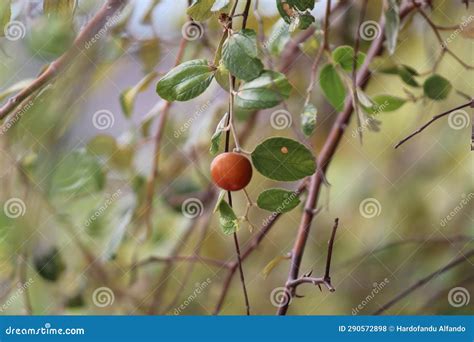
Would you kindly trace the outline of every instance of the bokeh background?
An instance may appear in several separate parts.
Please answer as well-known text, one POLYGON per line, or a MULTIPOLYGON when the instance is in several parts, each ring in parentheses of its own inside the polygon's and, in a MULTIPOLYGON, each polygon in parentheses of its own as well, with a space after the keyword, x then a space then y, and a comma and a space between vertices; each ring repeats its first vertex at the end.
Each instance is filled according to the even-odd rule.
MULTIPOLYGON (((19 215, 0 210, 0 314, 153 314, 211 315, 221 292, 228 270, 215 265, 183 262, 166 263, 167 257, 175 254, 187 256, 196 255, 226 261, 235 260, 234 241, 220 231, 216 215, 212 213, 218 191, 209 184, 210 138, 227 105, 227 93, 215 82, 203 95, 188 102, 171 104, 161 145, 157 183, 153 192, 152 235, 145 239, 146 225, 143 219, 146 188, 155 153, 154 136, 164 103, 155 92, 156 80, 174 66, 186 19, 187 0, 134 0, 123 10, 107 31, 88 51, 78 51, 74 63, 40 94, 14 124, 0 136, 0 203, 4 208, 15 199, 19 215), (182 202, 194 198, 197 212, 185 212, 182 202), (152 80, 137 92, 137 85, 146 75, 152 80), (153 256, 165 258, 134 267, 135 262, 146 261, 153 256)), ((370 314, 412 284, 473 248, 473 168, 470 144, 472 109, 467 108, 462 125, 450 125, 446 117, 434 124, 422 134, 395 150, 393 145, 435 114, 467 101, 457 91, 473 96, 473 73, 448 56, 443 59, 437 72, 450 80, 454 89, 446 101, 412 100, 396 111, 378 115, 380 131, 364 130, 362 145, 356 133, 356 123, 352 120, 326 175, 330 186, 324 187, 304 256, 302 271, 323 275, 327 243, 335 217, 341 219, 333 253, 332 276, 335 293, 306 284, 297 289, 304 298, 293 298, 289 315, 333 315, 370 314)), ((12 86, 20 89, 70 46, 73 38, 101 6, 103 1, 78 0, 73 21, 45 17, 41 1, 13 0, 12 19, 22 23, 24 30, 16 40, 0 37, 0 101, 7 101, 12 86)), ((316 31, 299 48, 289 64, 288 78, 294 88, 286 104, 256 114, 239 111, 238 131, 247 135, 243 148, 251 151, 264 138, 277 135, 301 139, 299 118, 313 60, 320 40, 325 1, 318 1, 314 10, 316 31), (291 113, 292 125, 281 128, 271 123, 272 112, 283 109, 291 113)), ((303 210, 302 205, 282 216, 256 250, 243 262, 252 314, 275 314, 275 291, 285 284, 290 264, 283 256, 291 251, 303 210), (264 268, 275 258, 280 260, 267 276, 264 268)), ((386 311, 391 314, 472 314, 474 287, 473 258, 432 280, 386 311), (462 305, 453 304, 453 289, 462 288, 462 305)), ((377 63, 407 64, 421 73, 431 68, 440 49, 437 39, 421 16, 413 15, 404 22, 395 56, 381 56, 377 63)), ((330 47, 353 43, 361 1, 346 1, 332 14, 330 47)), ((188 40, 183 59, 212 58, 222 30, 212 17, 195 37, 188 40)), ((310 99, 318 108, 317 129, 306 142, 317 155, 337 114, 322 96, 317 84, 310 99)), ((454 26, 474 14, 473 5, 467 10, 461 1, 434 1, 429 17, 439 25, 454 26)), ((389 94, 407 98, 406 89, 418 96, 421 89, 409 87, 396 76, 378 73, 376 64, 366 94, 389 94)), ((473 63, 473 20, 448 45, 466 63, 473 63)), ((245 309, 239 279, 235 274, 221 314, 245 314, 245 309)), ((242 246, 247 246, 270 213, 252 206, 248 217, 257 230, 252 230, 243 222, 238 234, 242 246)), ((267 40, 279 17, 274 0, 259 0, 259 10, 267 40)), ((294 189, 298 184, 279 184, 255 173, 247 191, 255 201, 260 192, 276 185, 294 189)), ((270 58, 275 68, 282 63, 283 52, 302 32, 295 32, 273 51, 270 58)), ((379 20, 383 2, 370 0, 366 20, 379 20)), ((242 216, 247 202, 242 193, 234 194, 235 211, 242 216)), ((256 14, 252 9, 248 26, 257 30, 256 14)), ((365 52, 371 41, 362 41, 361 49, 365 52)))

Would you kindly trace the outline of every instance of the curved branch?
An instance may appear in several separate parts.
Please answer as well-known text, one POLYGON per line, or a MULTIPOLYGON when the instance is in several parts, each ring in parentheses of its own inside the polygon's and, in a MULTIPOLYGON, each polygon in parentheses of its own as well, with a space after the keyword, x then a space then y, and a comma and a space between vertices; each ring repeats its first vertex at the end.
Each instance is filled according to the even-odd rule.
POLYGON ((72 46, 62 55, 48 66, 46 70, 39 75, 33 82, 17 94, 9 99, 0 109, 0 121, 21 105, 24 101, 51 81, 69 65, 73 62, 76 57, 85 49, 89 41, 104 28, 113 16, 118 15, 117 13, 128 0, 108 0, 77 36, 72 46))
POLYGON ((381 314, 401 300, 420 287, 424 285, 434 278, 459 265, 469 260, 470 257, 474 256, 474 249, 473 249, 462 255, 446 265, 440 269, 439 269, 425 277, 420 280, 399 294, 376 311, 372 314, 376 315, 380 315, 381 314))
POLYGON ((423 245, 426 244, 445 244, 466 243, 470 243, 474 241, 474 236, 458 235, 457 236, 437 238, 411 238, 400 240, 390 242, 382 246, 376 248, 370 251, 364 252, 338 265, 338 266, 343 268, 348 266, 359 260, 364 259, 369 256, 392 248, 404 245, 410 244, 414 244, 418 243, 423 245))
POLYGON ((474 108, 474 99, 473 99, 468 102, 440 114, 433 116, 431 120, 430 120, 415 131, 406 137, 396 144, 394 148, 396 149, 397 148, 404 143, 420 133, 434 122, 443 117, 457 110, 459 110, 469 106, 473 108, 474 108))

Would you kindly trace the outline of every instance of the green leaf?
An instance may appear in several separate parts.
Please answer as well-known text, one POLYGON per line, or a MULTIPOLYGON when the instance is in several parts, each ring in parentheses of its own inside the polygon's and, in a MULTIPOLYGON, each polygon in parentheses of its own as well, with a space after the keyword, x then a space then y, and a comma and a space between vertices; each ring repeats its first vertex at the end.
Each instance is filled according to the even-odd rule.
POLYGON ((367 111, 372 114, 383 112, 389 112, 394 111, 400 108, 406 101, 405 99, 393 96, 387 95, 377 95, 372 98, 373 103, 372 107, 367 108, 367 111))
POLYGON ((157 84, 156 90, 159 96, 168 101, 186 101, 196 97, 205 91, 211 82, 214 76, 214 69, 208 65, 208 61, 204 59, 198 59, 182 63, 168 72, 157 84))
POLYGON ((121 243, 125 236, 126 230, 133 217, 133 213, 135 208, 135 203, 131 201, 121 207, 117 208, 116 212, 112 221, 110 225, 112 228, 105 249, 101 255, 101 260, 108 260, 112 259, 115 255, 121 243))
POLYGON ((312 134, 316 126, 317 116, 317 110, 315 106, 311 104, 307 104, 304 108, 303 112, 301 115, 301 125, 303 133, 308 137, 312 134))
POLYGON ((261 76, 251 81, 246 83, 238 90, 235 101, 236 106, 246 109, 259 109, 270 108, 275 106, 285 99, 288 98, 292 88, 285 76, 281 73, 273 71, 264 71, 261 76))
POLYGON ((283 50, 287 43, 291 37, 289 31, 289 25, 281 18, 273 25, 272 30, 267 40, 264 44, 264 47, 273 55, 279 55, 283 50))
POLYGON ((339 75, 333 65, 327 63, 322 69, 319 76, 319 82, 325 96, 331 105, 338 111, 343 111, 344 103, 346 95, 346 91, 343 83, 339 75))
POLYGON ((281 181, 294 181, 313 174, 316 169, 316 162, 314 156, 305 146, 294 140, 282 137, 272 137, 259 144, 251 154, 252 162, 255 168, 264 176, 271 179, 281 181))
POLYGON ((226 201, 222 197, 218 205, 218 210, 220 215, 219 220, 220 225, 222 230, 224 234, 229 235, 235 233, 239 228, 239 224, 238 219, 233 210, 226 201))
POLYGON ((216 213, 219 209, 220 204, 227 192, 228 191, 222 190, 219 193, 219 195, 214 208, 213 211, 213 213, 216 213))
POLYGON ((419 85, 415 78, 415 76, 419 76, 418 72, 414 69, 406 65, 398 65, 400 66, 396 66, 383 69, 380 72, 388 74, 395 74, 399 75, 399 76, 405 84, 415 87, 419 87, 419 85))
POLYGON ((231 0, 215 0, 215 1, 211 9, 212 12, 218 12, 223 10, 229 5, 230 1, 231 0))
POLYGON ((53 195, 65 194, 78 196, 102 190, 105 183, 105 176, 101 166, 97 159, 83 150, 78 150, 59 160, 52 175, 50 193, 53 195))
POLYGON ((277 256, 270 261, 265 267, 262 271, 262 275, 264 278, 268 278, 267 277, 275 267, 279 265, 282 261, 291 259, 291 256, 287 254, 288 255, 281 255, 277 256))
POLYGON ((228 92, 229 90, 229 72, 225 66, 223 64, 222 59, 219 63, 219 65, 216 70, 215 74, 215 78, 217 82, 221 87, 223 89, 228 92))
POLYGON ((5 35, 5 26, 10 22, 11 16, 11 1, 9 0, 5 0, 0 3, 0 37, 1 37, 5 35))
POLYGON ((452 88, 451 83, 446 79, 439 75, 435 74, 427 78, 423 85, 424 93, 428 98, 435 100, 442 100, 446 98, 449 94, 452 88))
POLYGON ((222 51, 222 59, 225 66, 233 75, 242 80, 246 81, 250 81, 259 76, 263 69, 263 65, 258 56, 256 35, 255 30, 245 29, 229 36, 224 43, 222 51))
POLYGON ((228 119, 228 113, 225 113, 224 115, 218 124, 214 133, 211 139, 210 154, 214 155, 218 152, 220 144, 222 132, 223 132, 225 127, 226 127, 227 117, 228 119))
POLYGON ((89 141, 87 145, 87 151, 94 155, 105 156, 110 157, 117 151, 118 147, 116 140, 113 136, 108 135, 104 134, 101 134, 96 136, 89 141))
MULTIPOLYGON (((353 67, 354 57, 354 50, 351 46, 343 45, 345 46, 340 46, 335 49, 332 53, 332 57, 336 63, 338 63, 344 70, 348 71, 352 71, 353 67)), ((365 60, 366 56, 363 52, 358 52, 357 57, 356 65, 356 69, 363 65, 365 60)))
POLYGON ((399 68, 398 73, 403 82, 407 84, 408 85, 415 87, 419 87, 419 84, 414 77, 419 75, 417 71, 414 69, 410 67, 405 65, 401 65, 399 68))
POLYGON ((373 100, 359 87, 357 89, 357 98, 361 105, 369 108, 373 106, 374 104, 373 100))
POLYGON ((304 11, 308 9, 312 10, 314 8, 315 4, 315 0, 286 0, 287 3, 294 8, 295 8, 301 11, 304 11))
POLYGON ((137 52, 137 54, 142 64, 143 71, 147 74, 153 71, 154 67, 157 65, 160 60, 160 44, 159 39, 152 39, 142 42, 137 52))
POLYGON ((39 275, 44 279, 49 281, 54 282, 59 279, 66 267, 59 251, 56 247, 54 247, 45 253, 40 254, 33 257, 34 266, 39 275))
POLYGON ((72 17, 75 9, 76 4, 76 0, 43 0, 43 11, 47 16, 54 15, 64 18, 65 17, 72 17))
POLYGON ((130 118, 133 112, 133 109, 136 97, 139 93, 145 91, 151 83, 157 76, 157 72, 152 72, 147 75, 137 84, 133 87, 125 89, 120 95, 120 103, 123 111, 126 117, 130 118))
POLYGON ((386 39, 387 49, 390 55, 394 53, 396 48, 398 35, 400 27, 399 6, 396 0, 389 0, 389 7, 385 13, 385 33, 386 39))
POLYGON ((257 200, 257 204, 259 208, 273 212, 280 213, 284 213, 290 211, 299 205, 300 201, 296 192, 283 189, 269 189, 264 191, 259 195, 257 200))
POLYGON ((208 19, 212 16, 211 8, 212 8, 215 1, 216 0, 194 0, 194 1, 191 6, 187 9, 186 14, 190 16, 193 20, 198 21, 204 21, 208 19))

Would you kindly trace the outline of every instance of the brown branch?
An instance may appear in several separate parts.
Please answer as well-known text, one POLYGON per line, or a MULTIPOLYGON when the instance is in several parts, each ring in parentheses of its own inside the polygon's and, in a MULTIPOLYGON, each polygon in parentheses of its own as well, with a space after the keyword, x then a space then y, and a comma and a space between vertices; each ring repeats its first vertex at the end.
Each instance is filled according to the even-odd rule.
POLYGON ((466 103, 454 108, 440 114, 433 116, 431 120, 430 120, 415 131, 406 137, 396 144, 394 148, 396 149, 397 148, 404 143, 420 133, 434 122, 439 119, 457 110, 459 110, 469 106, 473 108, 474 108, 474 99, 472 99, 472 100, 466 103))
POLYGON ((434 278, 459 265, 469 260, 470 257, 474 256, 474 248, 449 263, 440 269, 439 269, 425 277, 420 280, 396 296, 373 313, 375 315, 380 315, 404 298, 417 289, 424 285, 430 281, 434 278))
MULTIPOLYGON (((153 202, 155 187, 158 176, 158 169, 161 145, 161 142, 170 108, 172 103, 167 101, 164 104, 161 115, 159 118, 157 130, 155 137, 155 147, 151 174, 147 185, 146 192, 145 222, 147 227, 147 232, 146 237, 150 237, 153 229, 152 224, 153 202)), ((183 37, 180 42, 178 53, 175 60, 175 66, 181 63, 187 43, 187 40, 183 37)))
POLYGON ((321 289, 320 285, 325 285, 330 292, 334 292, 335 290, 331 283, 330 270, 331 261, 333 252, 333 248, 335 240, 336 233, 339 221, 336 217, 332 231, 331 236, 328 242, 328 246, 327 257, 326 262, 325 273, 323 277, 311 277, 312 271, 307 274, 305 274, 300 277, 296 279, 288 280, 285 286, 292 289, 292 295, 296 295, 296 288, 300 285, 306 283, 310 283, 317 286, 321 289))
MULTIPOLYGON (((194 270, 196 263, 192 262, 187 265, 188 266, 184 273, 185 274, 184 278, 180 283, 176 291, 174 296, 170 302, 162 312, 162 314, 166 314, 170 310, 175 307, 179 299, 182 294, 182 291, 190 280, 194 270)), ((212 215, 212 211, 208 211, 202 221, 201 232, 199 238, 192 256, 197 259, 201 259, 200 254, 204 241, 206 237, 209 226, 209 222, 212 215)), ((213 262, 216 267, 218 263, 220 267, 227 267, 227 263, 217 260, 203 257, 203 259, 207 259, 207 261, 211 266, 213 262)))
POLYGON ((329 51, 329 19, 331 11, 331 2, 332 1, 328 0, 326 7, 325 18, 323 32, 324 36, 323 37, 323 42, 318 50, 312 65, 311 70, 311 74, 309 84, 306 91, 306 97, 304 105, 308 105, 312 91, 316 82, 317 69, 320 64, 324 51, 329 51))
POLYGON ((384 245, 369 251, 360 254, 338 265, 340 267, 345 267, 352 264, 357 261, 363 259, 367 257, 395 247, 410 244, 414 244, 418 243, 423 245, 426 244, 446 244, 465 243, 469 243, 474 241, 474 236, 456 235, 456 236, 436 238, 412 238, 395 241, 390 242, 384 245))
MULTIPOLYGON (((300 45, 313 36, 316 31, 316 27, 313 25, 307 29, 302 32, 293 39, 289 41, 286 45, 284 50, 281 55, 282 62, 279 68, 281 72, 286 73, 290 70, 291 67, 298 58, 299 54, 301 52, 300 45)), ((344 0, 338 2, 332 6, 331 13, 334 13, 342 8, 347 5, 348 1, 344 0)))
POLYGON ((334 242, 337 228, 338 228, 339 218, 336 218, 334 224, 331 235, 328 245, 327 259, 326 263, 325 274, 324 279, 330 282, 330 268, 332 256, 334 242))
MULTIPOLYGON (((432 21, 426 13, 421 7, 421 5, 414 0, 412 0, 412 4, 415 6, 417 11, 421 14, 428 24, 432 29, 437 39, 441 46, 442 50, 440 58, 446 53, 450 55, 460 64, 465 68, 471 70, 469 69, 474 69, 474 66, 470 65, 465 62, 450 49, 448 48, 439 31, 439 27, 432 21)), ((439 63, 439 59, 438 61, 435 65, 439 63)))
POLYGON ((77 36, 72 46, 62 55, 48 66, 45 71, 40 74, 33 82, 7 101, 0 109, 0 120, 3 119, 18 107, 28 98, 54 79, 55 77, 74 61, 77 56, 84 50, 85 46, 106 24, 109 18, 113 17, 116 13, 128 0, 108 0, 77 36))
POLYGON ((230 266, 227 262, 211 258, 204 257, 196 255, 188 256, 183 256, 178 255, 174 256, 152 256, 142 261, 138 262, 131 267, 137 268, 157 262, 159 263, 164 262, 166 263, 172 261, 179 262, 202 263, 207 264, 211 266, 217 267, 230 268, 230 266))
MULTIPOLYGON (((309 234, 312 221, 314 215, 312 211, 315 207, 318 200, 322 179, 321 172, 316 172, 311 178, 311 182, 309 188, 309 193, 306 202, 305 208, 307 208, 302 217, 292 252, 292 261, 287 283, 297 279, 304 251, 309 234)), ((343 111, 337 117, 324 144, 321 152, 318 158, 318 163, 324 174, 338 147, 351 116, 353 109, 351 98, 347 97, 343 111)), ((364 64, 359 71, 357 75, 357 86, 364 87, 367 83, 370 77, 369 65, 374 58, 381 53, 383 49, 384 35, 381 35, 373 41, 367 54, 364 64)), ((414 4, 403 6, 400 12, 400 17, 403 18, 414 9, 414 4)), ((288 309, 289 303, 286 303, 278 309, 278 315, 285 315, 288 309)), ((382 31, 385 25, 382 19, 379 23, 382 31)), ((292 290, 287 286, 288 291, 292 290)))
POLYGON ((183 235, 174 247, 170 254, 170 257, 165 261, 165 267, 161 272, 158 278, 157 285, 152 292, 154 294, 153 297, 152 302, 148 310, 148 314, 152 315, 155 314, 158 307, 159 302, 161 301, 161 297, 164 293, 166 289, 168 283, 169 275, 173 268, 173 262, 176 261, 179 255, 192 234, 197 220, 194 220, 190 222, 183 235))

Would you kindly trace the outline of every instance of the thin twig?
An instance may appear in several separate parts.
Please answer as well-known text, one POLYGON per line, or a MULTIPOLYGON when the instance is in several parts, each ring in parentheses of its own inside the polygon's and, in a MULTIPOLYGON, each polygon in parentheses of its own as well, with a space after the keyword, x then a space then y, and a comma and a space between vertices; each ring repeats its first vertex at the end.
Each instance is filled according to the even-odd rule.
POLYGON ((326 9, 323 33, 324 34, 323 38, 323 42, 318 50, 313 62, 311 69, 310 79, 309 84, 306 91, 305 106, 309 104, 311 94, 313 89, 316 82, 317 69, 320 64, 324 51, 329 51, 329 18, 331 11, 331 0, 327 0, 326 9))
POLYGON ((393 241, 369 251, 360 254, 347 260, 337 266, 342 268, 352 264, 357 261, 362 260, 369 256, 385 251, 385 250, 404 245, 411 244, 446 244, 465 243, 469 243, 474 241, 474 236, 456 235, 457 236, 452 236, 437 238, 410 238, 401 240, 393 241))
POLYGON ((452 56, 455 60, 465 68, 468 69, 474 69, 474 66, 470 65, 465 62, 450 49, 447 46, 440 33, 439 34, 439 29, 437 25, 431 20, 424 10, 420 7, 421 5, 414 0, 412 0, 412 4, 415 5, 416 9, 424 18, 428 24, 432 29, 437 39, 441 46, 442 50, 442 52, 441 56, 445 53, 447 53, 452 56))
POLYGON ((139 262, 132 266, 133 268, 137 268, 157 262, 159 263, 164 262, 164 263, 172 261, 179 262, 202 263, 207 264, 211 266, 218 267, 228 268, 231 266, 227 262, 216 259, 199 256, 198 255, 184 256, 177 255, 175 256, 152 256, 146 259, 139 262))
POLYGON ((336 218, 334 224, 331 235, 328 245, 328 249, 327 256, 325 272, 324 279, 330 282, 330 269, 334 243, 337 229, 338 228, 339 218, 336 218))
POLYGON ((33 313, 33 308, 32 306, 30 293, 28 283, 27 277, 28 267, 28 254, 26 250, 26 248, 24 252, 21 256, 21 261, 19 274, 21 286, 23 287, 24 306, 26 311, 27 316, 28 315, 32 315, 33 313))
POLYGON ((77 51, 83 51, 87 43, 102 29, 109 19, 113 17, 128 0, 108 0, 77 36, 72 46, 62 55, 48 66, 45 71, 40 74, 33 82, 7 101, 0 109, 0 121, 17 108, 28 98, 54 79, 55 77, 74 61, 77 56, 82 55, 77 51))
POLYGON ((396 296, 373 313, 375 315, 379 315, 386 311, 401 300, 420 287, 424 285, 434 278, 459 265, 469 260, 470 257, 474 256, 474 248, 449 263, 443 267, 423 278, 396 296))
MULTIPOLYGON (((168 114, 171 106, 171 102, 166 101, 163 106, 162 112, 158 120, 158 125, 155 137, 154 154, 151 174, 146 189, 146 198, 145 221, 147 228, 146 238, 150 237, 153 229, 152 225, 153 207, 153 201, 156 183, 158 176, 158 168, 160 153, 162 136, 163 136, 168 114)), ((181 63, 188 40, 183 37, 181 40, 177 56, 175 60, 175 66, 181 63)))
MULTIPOLYGON (((232 132, 237 151, 241 150, 237 138, 237 136, 234 125, 234 117, 233 113, 234 109, 234 89, 236 80, 235 76, 230 75, 229 86, 229 115, 227 119, 226 126, 230 125, 231 129, 226 131, 225 140, 225 152, 230 151, 230 133, 232 132)), ((237 232, 233 232, 233 237, 237 258, 237 264, 239 271, 241 284, 243 292, 246 309, 246 314, 250 316, 250 306, 242 264, 242 260, 237 232)), ((251 0, 247 0, 243 14, 242 29, 246 28, 247 21, 251 4, 251 0)), ((228 203, 231 208, 232 206, 232 196, 231 191, 227 191, 228 203)), ((237 7, 238 0, 236 0, 229 16, 232 17, 237 7)), ((232 30, 232 19, 229 24, 229 29, 232 30)))
POLYGON ((404 143, 420 133, 434 122, 439 119, 457 110, 459 110, 469 106, 474 108, 474 99, 472 99, 472 100, 466 103, 437 115, 433 116, 431 120, 430 120, 415 131, 406 137, 396 144, 394 148, 396 149, 397 148, 404 143))
POLYGON ((362 120, 359 105, 357 90, 357 65, 358 55, 360 48, 360 35, 359 33, 361 29, 366 12, 368 0, 364 0, 360 13, 359 21, 357 29, 355 36, 354 51, 353 61, 352 78, 352 90, 354 105, 354 109, 357 115, 356 114, 358 128, 357 130, 359 134, 359 138, 361 145, 363 141, 363 136, 361 128, 361 124, 362 120))

